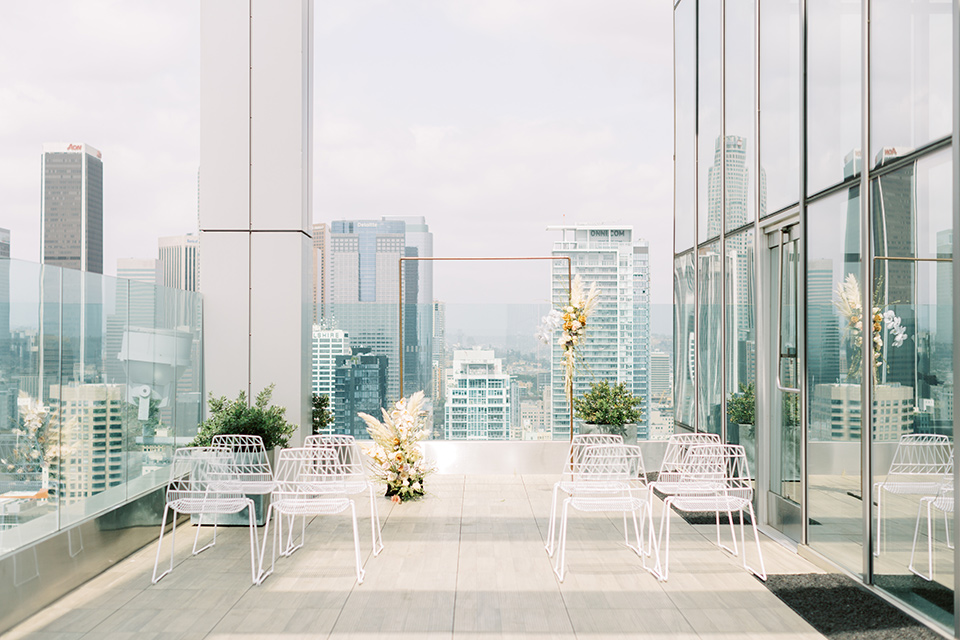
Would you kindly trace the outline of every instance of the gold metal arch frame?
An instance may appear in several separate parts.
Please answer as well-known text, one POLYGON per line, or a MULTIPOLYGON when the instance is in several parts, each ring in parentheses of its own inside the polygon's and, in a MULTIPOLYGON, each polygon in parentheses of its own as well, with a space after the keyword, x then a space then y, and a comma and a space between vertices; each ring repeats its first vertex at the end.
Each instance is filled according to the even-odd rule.
MULTIPOLYGON (((403 270, 404 262, 411 261, 542 261, 546 260, 555 261, 567 261, 568 293, 572 287, 572 259, 568 256, 525 256, 523 257, 400 257, 398 263, 398 339, 400 396, 404 398, 404 375, 403 312, 403 270)), ((574 412, 572 401, 569 407, 569 418, 570 438, 571 442, 573 438, 573 424, 574 412)))

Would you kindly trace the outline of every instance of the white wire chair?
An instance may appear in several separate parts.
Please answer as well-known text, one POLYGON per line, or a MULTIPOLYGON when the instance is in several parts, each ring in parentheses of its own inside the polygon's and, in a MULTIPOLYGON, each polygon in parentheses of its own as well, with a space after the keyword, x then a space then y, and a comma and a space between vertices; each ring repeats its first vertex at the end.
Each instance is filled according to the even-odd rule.
POLYGON ((240 482, 244 494, 251 495, 263 495, 271 493, 275 486, 273 474, 261 436, 251 435, 215 435, 212 439, 212 446, 228 448, 232 453, 230 462, 231 468, 236 474, 240 482))
MULTIPOLYGON (((643 539, 640 532, 648 521, 649 514, 649 503, 644 493, 647 489, 645 472, 641 451, 638 446, 613 443, 584 446, 571 466, 572 484, 569 496, 564 500, 559 531, 559 544, 554 570, 560 581, 564 581, 568 517, 569 508, 587 512, 620 512, 624 514, 624 541, 627 547, 644 557, 643 539), (637 545, 630 544, 629 529, 626 525, 626 513, 631 514, 637 545), (638 511, 640 515, 639 524, 637 518, 638 511)), ((642 565, 646 568, 645 558, 642 565)))
POLYGON ((665 496, 660 526, 659 541, 655 548, 664 550, 664 561, 661 568, 658 551, 657 567, 654 571, 663 582, 668 579, 669 563, 670 507, 686 512, 716 512, 717 545, 735 556, 739 555, 732 513, 738 511, 740 522, 740 545, 743 549, 743 567, 764 581, 766 576, 753 504, 753 480, 749 472, 744 446, 712 443, 690 446, 682 460, 678 465, 679 478, 672 488, 673 494, 665 496), (750 515, 760 566, 759 572, 747 564, 744 528, 744 510, 750 515), (721 542, 720 512, 727 513, 732 539, 732 549, 721 542))
MULTIPOLYGON (((240 483, 231 466, 231 453, 229 449, 221 447, 194 448, 176 449, 171 467, 171 478, 168 484, 155 565, 152 580, 154 584, 173 570, 177 514, 233 514, 248 508, 250 534, 252 579, 255 584, 258 578, 257 555, 257 540, 253 501, 245 496, 240 489, 240 483), (169 568, 158 576, 157 573, 168 511, 173 511, 170 562, 169 568)), ((216 544, 217 526, 214 521, 213 541, 201 548, 197 548, 201 524, 198 524, 192 554, 196 555, 216 544)))
POLYGON ((953 447, 951 439, 947 435, 924 434, 908 434, 901 436, 885 480, 874 483, 874 490, 877 500, 877 535, 874 556, 880 556, 883 534, 883 526, 882 513, 884 492, 899 495, 934 496, 952 480, 953 468, 953 447))
MULTIPOLYGON (((908 566, 909 570, 927 581, 932 581, 934 573, 934 528, 932 514, 933 508, 943 512, 945 524, 949 521, 949 516, 954 513, 954 489, 952 481, 940 488, 935 496, 929 496, 921 498, 918 510, 910 561, 908 566), (924 506, 926 506, 927 521, 928 561, 928 567, 926 575, 915 568, 914 563, 916 548, 921 516, 924 506)), ((946 532, 947 547, 952 550, 955 546, 950 542, 949 527, 947 527, 946 532)))
POLYGON ((692 446, 703 444, 721 444, 720 435, 712 433, 699 432, 695 433, 675 433, 670 436, 667 445, 657 478, 652 484, 659 492, 669 495, 675 493, 674 489, 680 480, 683 461, 689 450, 692 446))
POLYGON ((305 437, 304 447, 318 447, 331 448, 335 450, 344 475, 344 488, 346 495, 356 495, 365 493, 369 495, 371 514, 371 527, 373 551, 373 555, 377 556, 383 548, 382 536, 374 484, 368 480, 365 468, 364 459, 354 437, 349 435, 333 435, 320 434, 305 437))
POLYGON ((553 557, 555 549, 556 525, 558 495, 561 491, 570 496, 573 492, 573 469, 581 460, 583 451, 587 446, 602 444, 623 444, 621 435, 605 434, 579 434, 574 435, 570 445, 562 474, 561 479, 554 484, 552 493, 548 532, 547 536, 548 540, 545 547, 549 557, 553 557))
POLYGON ((277 466, 276 487, 271 495, 260 558, 260 572, 258 584, 274 571, 278 548, 283 537, 281 526, 284 516, 289 516, 291 521, 297 516, 302 517, 304 523, 299 544, 294 547, 287 543, 287 555, 303 546, 305 539, 305 522, 308 515, 334 515, 350 509, 352 519, 357 579, 359 584, 363 582, 364 572, 361 565, 355 502, 345 495, 344 473, 336 451, 331 448, 305 447, 281 450, 277 466), (271 565, 268 571, 263 571, 263 564, 270 525, 271 516, 276 522, 272 547, 273 551, 271 565))

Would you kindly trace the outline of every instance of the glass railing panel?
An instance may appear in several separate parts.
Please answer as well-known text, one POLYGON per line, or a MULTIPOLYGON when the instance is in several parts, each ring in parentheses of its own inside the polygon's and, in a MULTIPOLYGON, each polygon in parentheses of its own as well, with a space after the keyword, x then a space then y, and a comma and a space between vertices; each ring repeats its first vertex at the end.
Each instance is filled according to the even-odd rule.
POLYGON ((95 274, 4 259, 0 263, 0 535, 0 555, 164 485, 168 477, 170 453, 175 444, 184 444, 194 437, 201 414, 201 369, 200 295, 95 274), (144 386, 148 387, 145 419, 141 419, 140 402, 144 386), (165 442, 144 439, 146 431, 168 436, 165 442))
MULTIPOLYGON (((570 438, 570 410, 564 386, 565 368, 558 332, 551 334, 548 345, 536 339, 542 319, 552 310, 549 303, 444 303, 403 305, 379 304, 328 305, 332 315, 313 330, 313 392, 328 396, 334 417, 332 431, 367 438, 365 424, 355 415, 360 411, 377 416, 400 396, 401 378, 403 396, 422 390, 427 397, 431 438, 458 440, 539 440, 570 438)), ((638 305, 631 294, 628 304, 617 304, 618 289, 633 287, 612 275, 602 283, 599 304, 587 322, 586 339, 579 345, 573 381, 573 398, 581 398, 597 381, 622 382, 626 390, 641 399, 642 418, 626 428, 627 439, 640 441, 667 437, 673 430, 671 344, 671 305, 652 312, 645 290, 638 305), (651 356, 656 345, 657 359, 651 356)), ((573 430, 577 434, 587 427, 575 416, 573 430)))

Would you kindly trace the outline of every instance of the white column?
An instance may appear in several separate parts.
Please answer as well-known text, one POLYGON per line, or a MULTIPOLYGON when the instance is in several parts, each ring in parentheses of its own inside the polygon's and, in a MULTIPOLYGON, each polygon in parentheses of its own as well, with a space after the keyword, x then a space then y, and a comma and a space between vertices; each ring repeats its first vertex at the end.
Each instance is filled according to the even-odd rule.
POLYGON ((207 392, 235 397, 241 389, 253 396, 270 383, 276 384, 272 402, 287 407, 287 420, 301 426, 295 444, 310 430, 310 333, 312 320, 311 221, 312 186, 312 0, 202 0, 200 233, 204 307, 204 373, 207 392))

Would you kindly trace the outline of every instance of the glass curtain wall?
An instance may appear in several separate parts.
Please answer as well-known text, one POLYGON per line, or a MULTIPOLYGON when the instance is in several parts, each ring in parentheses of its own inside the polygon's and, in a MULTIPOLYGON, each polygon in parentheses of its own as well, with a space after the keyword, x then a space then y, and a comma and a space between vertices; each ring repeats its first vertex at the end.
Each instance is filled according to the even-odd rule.
POLYGON ((89 273, 6 259, 0 261, 0 556, 68 526, 98 514, 165 484, 174 447, 186 445, 196 434, 202 411, 202 347, 200 294, 89 273))
POLYGON ((951 92, 955 77, 950 0, 869 0, 869 48, 862 38, 866 18, 861 0, 730 0, 709 4, 680 0, 675 3, 676 88, 675 399, 677 422, 692 429, 717 430, 719 421, 729 442, 767 441, 752 459, 772 478, 779 454, 765 426, 785 408, 762 405, 777 394, 757 388, 756 363, 777 363, 769 327, 755 325, 756 310, 769 308, 776 283, 753 281, 770 270, 755 271, 760 233, 775 228, 795 206, 799 212, 799 246, 800 355, 797 445, 805 449, 804 488, 794 498, 805 503, 807 519, 797 540, 952 632, 954 625, 954 531, 948 540, 945 522, 953 519, 953 342, 952 221, 951 92), (864 68, 868 72, 869 103, 862 102, 864 68), (722 120, 716 120, 717 88, 721 82, 722 120), (860 246, 866 222, 870 244, 860 246), (866 395, 870 413, 860 405, 866 395), (865 455, 871 468, 860 468, 865 455))

